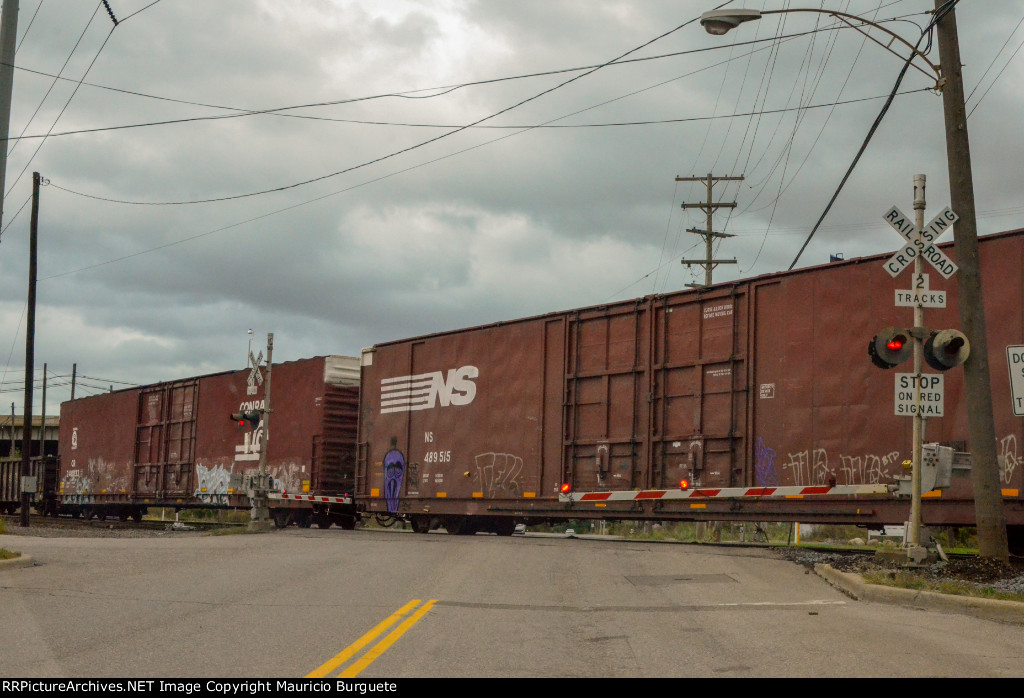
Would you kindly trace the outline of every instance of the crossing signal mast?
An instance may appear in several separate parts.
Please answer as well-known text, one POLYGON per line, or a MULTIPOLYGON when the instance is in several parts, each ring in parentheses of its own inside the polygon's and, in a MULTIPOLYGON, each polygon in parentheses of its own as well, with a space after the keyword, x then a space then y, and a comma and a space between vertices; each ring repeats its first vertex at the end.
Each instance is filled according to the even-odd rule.
POLYGON ((922 272, 922 260, 926 260, 942 278, 949 279, 959 268, 937 246, 938 238, 960 219, 950 207, 946 207, 926 225, 924 220, 926 176, 919 174, 914 176, 914 220, 893 205, 882 217, 903 239, 905 244, 882 267, 894 279, 913 264, 912 289, 895 291, 895 305, 914 308, 913 327, 886 327, 869 341, 868 353, 874 365, 887 371, 913 356, 913 373, 895 373, 894 396, 894 413, 898 416, 913 416, 913 444, 910 531, 907 556, 917 562, 923 561, 926 551, 920 546, 922 465, 925 418, 944 416, 944 377, 940 374, 923 374, 923 363, 940 372, 965 363, 970 354, 970 343, 964 333, 954 329, 935 331, 924 327, 924 307, 946 308, 945 291, 930 291, 929 275, 922 272))

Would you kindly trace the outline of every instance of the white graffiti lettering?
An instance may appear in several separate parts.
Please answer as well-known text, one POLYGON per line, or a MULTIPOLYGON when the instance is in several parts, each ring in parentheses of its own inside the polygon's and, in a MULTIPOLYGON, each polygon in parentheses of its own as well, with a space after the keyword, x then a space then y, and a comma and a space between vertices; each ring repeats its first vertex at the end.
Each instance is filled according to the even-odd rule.
POLYGON ((833 483, 844 484, 879 484, 889 478, 887 467, 900 461, 900 452, 894 451, 882 456, 875 454, 852 455, 839 454, 839 467, 829 466, 829 456, 825 449, 814 449, 788 453, 787 461, 782 464, 783 471, 788 473, 788 478, 795 486, 815 486, 833 483))
POLYGON ((1004 483, 1009 484, 1017 467, 1020 462, 1020 458, 1017 449, 1016 438, 1014 434, 1010 434, 1002 439, 1000 443, 1000 452, 998 459, 1002 468, 1002 475, 1004 483))
POLYGON ((523 467, 523 459, 513 454, 488 452, 475 456, 476 471, 476 479, 486 497, 493 497, 499 494, 510 497, 519 497, 521 490, 519 480, 523 467))
POLYGON ((196 465, 196 482, 195 495, 227 495, 231 486, 231 478, 233 467, 228 469, 221 465, 208 468, 201 465, 196 465))
POLYGON ((790 471, 793 484, 802 486, 813 485, 822 485, 827 483, 830 477, 834 477, 834 472, 829 469, 827 452, 823 449, 812 449, 788 454, 788 461, 782 464, 782 469, 790 471))

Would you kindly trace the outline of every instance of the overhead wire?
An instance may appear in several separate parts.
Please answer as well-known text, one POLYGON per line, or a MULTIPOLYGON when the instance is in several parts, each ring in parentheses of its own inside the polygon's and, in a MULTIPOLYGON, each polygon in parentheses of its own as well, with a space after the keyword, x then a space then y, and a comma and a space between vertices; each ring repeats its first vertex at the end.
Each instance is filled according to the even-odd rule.
POLYGON ((6 223, 0 231, 0 239, 3 235, 12 224, 16 220, 18 216, 29 202, 32 198, 33 194, 30 193, 21 206, 14 215, 7 220, 6 223))
MULTIPOLYGON (((974 112, 987 95, 1006 69, 1024 46, 1024 41, 1022 41, 1007 60, 986 89, 971 108, 967 115, 968 119, 974 112)), ((969 102, 977 89, 995 63, 998 57, 1006 47, 1012 37, 1024 22, 1024 16, 1018 22, 1014 29, 1007 38, 1003 45, 995 55, 987 68, 979 79, 978 83, 968 96, 965 101, 969 102)))
MULTIPOLYGON (((236 118, 263 115, 271 115, 289 118, 329 122, 402 127, 449 128, 466 127, 458 124, 423 124, 336 118, 310 115, 284 113, 294 110, 349 104, 386 98, 428 99, 449 94, 457 89, 500 82, 582 71, 600 67, 593 65, 539 72, 461 83, 457 85, 413 90, 404 92, 392 92, 353 98, 307 103, 262 109, 249 109, 183 100, 84 82, 87 86, 128 95, 186 105, 233 111, 238 113, 223 115, 210 115, 110 126, 95 127, 50 133, 51 138, 92 133, 236 118), (416 93, 430 90, 444 90, 431 95, 411 96, 416 93)), ((700 48, 610 62, 607 67, 624 66, 635 63, 719 50, 723 47, 704 47, 700 48)), ((15 65, 18 70, 66 81, 74 80, 15 65)), ((14 138, 23 140, 45 138, 47 134, 33 134, 14 138)), ((506 126, 480 125, 473 128, 525 128, 525 126, 506 126)), ((812 32, 802 32, 781 37, 781 40, 795 39, 812 32)), ((767 41, 767 39, 739 43, 735 45, 746 45, 767 41)))
MULTIPOLYGON (((32 114, 26 122, 19 136, 8 139, 15 142, 8 150, 9 155, 15 150, 44 104, 50 95, 60 76, 67 67, 93 22, 102 4, 97 3, 96 7, 72 48, 57 74, 40 100, 32 114)), ((5 199, 10 190, 10 188, 5 194, 5 199)))
POLYGON ((26 27, 17 43, 15 50, 15 54, 16 56, 32 27, 37 16, 43 4, 44 0, 39 0, 35 10, 26 27))
MULTIPOLYGON (((101 267, 179 245, 209 236, 301 207, 374 183, 489 145, 513 137, 531 129, 524 129, 444 155, 325 194, 220 227, 163 244, 118 257, 43 277, 41 281, 57 278, 101 267)), ((71 191, 50 183, 53 188, 89 198, 100 198, 71 191)), ((879 96, 865 99, 879 99, 879 96)))
MULTIPOLYGON (((786 192, 793 184, 814 151, 821 138, 835 111, 833 107, 824 118, 821 126, 796 171, 785 186, 780 192, 779 197, 786 192)), ((864 36, 850 66, 846 76, 836 95, 836 105, 843 103, 837 99, 844 93, 867 42, 867 36, 864 36)), ((751 211, 753 202, 735 215, 740 215, 751 211)), ((766 205, 771 205, 778 201, 778 196, 773 201, 766 205)), ((930 91, 927 87, 917 91, 930 91)), ((829 49, 830 54, 834 48, 835 43, 829 49)), ((903 92, 902 94, 908 94, 908 92, 903 92)), ((756 211, 760 209, 752 209, 756 211)))
MULTIPOLYGON (((57 273, 40 279, 42 281, 66 276, 98 268, 190 242, 282 213, 401 174, 483 147, 520 134, 537 127, 531 127, 478 144, 420 163, 331 192, 239 221, 129 254, 57 273)), ((112 200, 104 198, 73 191, 51 183, 48 186, 73 194, 106 201, 112 200)), ((550 123, 582 112, 600 105, 592 106, 545 122, 550 123)), ((135 203, 114 201, 114 203, 135 203)), ((604 104, 615 100, 607 100, 604 104)))
MULTIPOLYGON (((65 112, 81 86, 81 83, 92 69, 116 28, 116 23, 108 34, 99 48, 72 92, 51 125, 49 131, 51 132, 65 112)), ((45 136, 40 142, 11 186, 8 192, 12 191, 15 186, 27 170, 46 141, 45 136)), ((91 23, 98 9, 99 5, 97 5, 97 9, 90 19, 88 27, 91 23)))
POLYGON ((694 18, 640 45, 633 48, 617 57, 583 73, 572 77, 554 86, 473 122, 432 138, 365 162, 327 174, 284 185, 246 193, 205 199, 153 202, 135 202, 121 201, 117 203, 134 203, 138 205, 188 205, 236 200, 289 190, 331 178, 393 158, 447 138, 529 103, 564 87, 620 60, 668 36, 697 21, 700 18, 694 18))
MULTIPOLYGON (((917 53, 911 53, 905 62, 886 101, 877 117, 872 124, 862 144, 834 193, 789 267, 790 270, 794 268, 802 254, 834 204, 889 109, 912 62, 916 57, 917 53)), ((955 7, 959 0, 948 0, 942 7, 936 10, 931 21, 922 33, 914 47, 915 51, 926 37, 930 38, 931 32, 938 21, 955 7)))

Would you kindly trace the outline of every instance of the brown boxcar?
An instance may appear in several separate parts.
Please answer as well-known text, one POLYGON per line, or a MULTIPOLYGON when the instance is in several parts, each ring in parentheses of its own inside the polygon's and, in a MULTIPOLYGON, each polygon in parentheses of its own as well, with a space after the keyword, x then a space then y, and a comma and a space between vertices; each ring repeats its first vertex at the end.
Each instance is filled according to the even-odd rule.
MULTIPOLYGON (((908 520, 909 500, 890 494, 847 496, 785 496, 795 487, 842 493, 844 485, 880 491, 909 475, 902 464, 912 456, 912 418, 895 415, 894 374, 912 372, 912 361, 886 372, 873 365, 866 350, 870 339, 886 326, 912 326, 912 308, 895 306, 895 290, 909 289, 911 271, 893 281, 883 268, 886 254, 679 292, 375 345, 363 353, 357 493, 359 508, 409 519, 418 532, 440 525, 455 533, 482 530, 510 533, 515 522, 577 518, 832 521, 876 526, 908 520), (558 496, 563 484, 575 492, 626 493, 587 501, 558 496), (680 489, 682 480, 704 496, 673 499, 656 493, 680 489), (732 488, 754 488, 761 496, 734 497, 732 488)), ((1024 344, 1024 230, 981 238, 981 249, 995 417, 1007 515, 1012 526, 1024 525, 1020 461, 1024 442, 1021 420, 1013 416, 1007 376, 1006 345, 1024 344)), ((926 440, 970 451, 961 367, 944 372, 944 416, 927 419, 926 440)), ((929 492, 924 505, 924 523, 970 526, 974 521, 968 458, 946 489, 929 492)), ((958 328, 956 283, 932 272, 931 288, 948 290, 947 308, 925 310, 925 325, 935 329, 958 328)), ((955 259, 951 244, 941 247, 955 259)))
MULTIPOLYGON (((64 512, 139 518, 146 507, 249 507, 242 477, 258 468, 263 431, 262 421, 255 430, 238 426, 231 414, 264 408, 265 383, 248 369, 144 386, 69 401, 61 404, 59 498, 64 512)), ((341 495, 352 493, 358 397, 359 359, 328 355, 274 365, 267 469, 278 492, 341 495)), ((277 522, 354 524, 353 512, 341 507, 276 499, 271 505, 277 522)))
MULTIPOLYGON (((31 494, 30 499, 33 508, 40 513, 53 511, 55 504, 53 496, 56 488, 57 470, 57 459, 53 456, 40 457, 36 456, 30 459, 30 477, 34 479, 34 490, 31 494)), ((20 509, 22 494, 22 459, 16 456, 0 458, 0 513, 14 514, 20 509)))

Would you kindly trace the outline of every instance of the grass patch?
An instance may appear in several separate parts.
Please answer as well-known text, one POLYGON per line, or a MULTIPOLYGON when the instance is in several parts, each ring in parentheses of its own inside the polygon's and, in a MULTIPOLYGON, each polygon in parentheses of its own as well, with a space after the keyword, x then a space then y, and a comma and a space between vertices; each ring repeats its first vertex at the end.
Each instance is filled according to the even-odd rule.
POLYGON ((0 548, 0 560, 4 560, 17 558, 21 556, 21 552, 11 551, 4 548, 0 548))
POLYGON ((999 591, 987 586, 949 580, 938 581, 929 579, 909 571, 866 571, 861 574, 865 582, 873 584, 918 591, 928 591, 938 593, 989 599, 1024 602, 1024 594, 999 591))
POLYGON ((234 510, 222 509, 184 509, 177 512, 172 508, 157 508, 148 508, 145 518, 147 520, 173 522, 177 520, 183 523, 195 522, 202 523, 211 523, 236 524, 247 523, 250 519, 250 513, 248 509, 238 509, 234 510))
POLYGON ((216 536, 234 535, 241 534, 246 534, 250 532, 247 526, 239 525, 235 525, 233 526, 227 526, 223 528, 217 528, 209 531, 209 535, 216 536))

